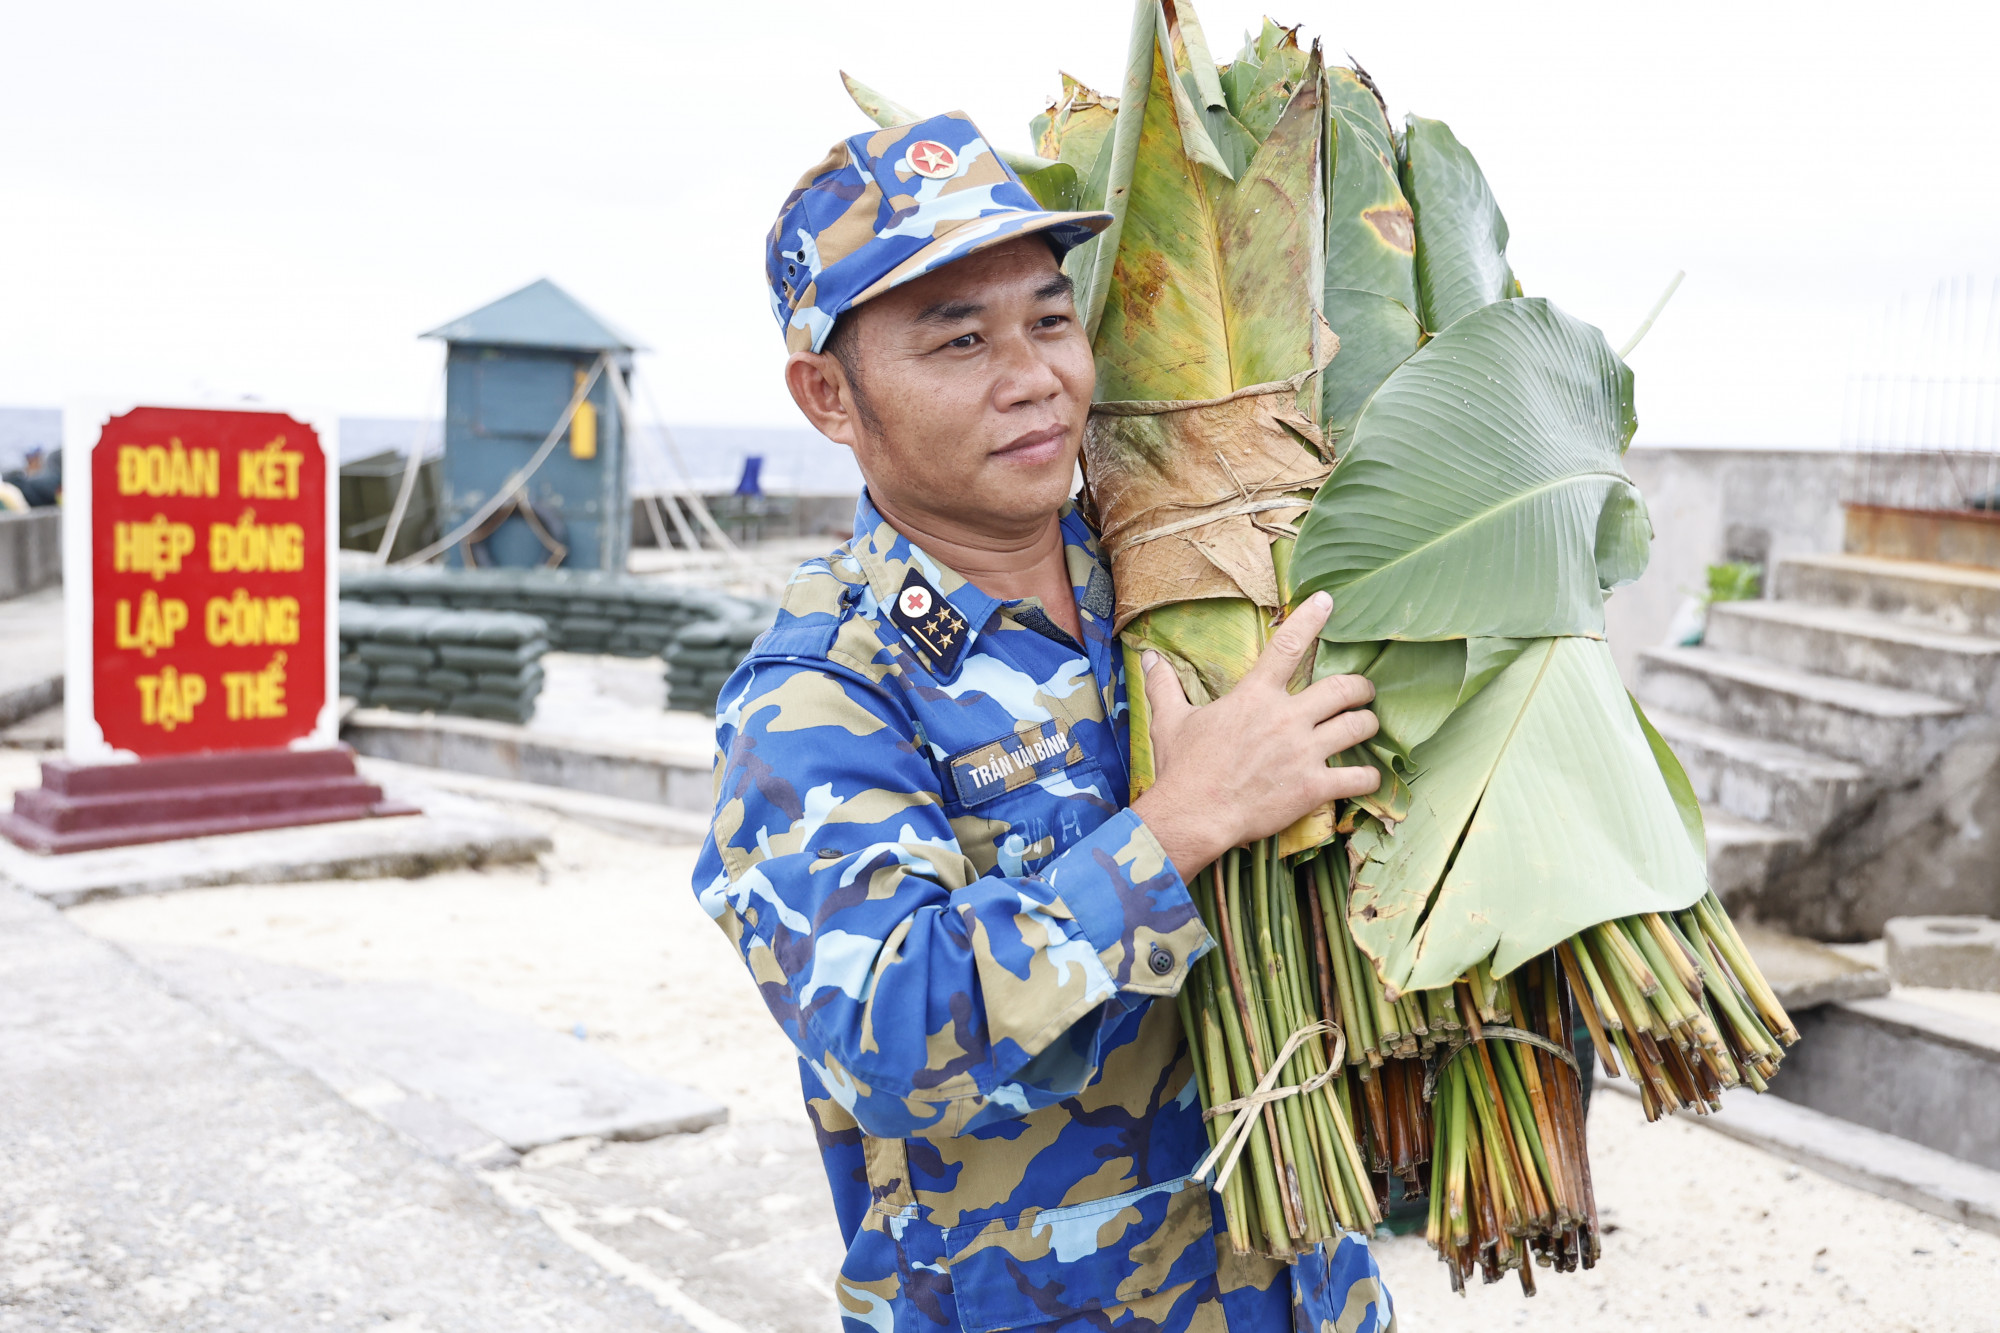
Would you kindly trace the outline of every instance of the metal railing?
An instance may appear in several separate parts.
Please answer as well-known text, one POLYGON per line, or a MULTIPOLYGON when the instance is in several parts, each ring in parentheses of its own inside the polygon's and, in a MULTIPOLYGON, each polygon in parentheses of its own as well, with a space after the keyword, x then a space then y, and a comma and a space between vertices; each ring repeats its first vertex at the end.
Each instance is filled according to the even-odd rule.
POLYGON ((1842 410, 1842 448, 1855 456, 1844 499, 1847 503, 1913 510, 2000 510, 2000 279, 1963 278, 1941 280, 1925 299, 1905 298, 1889 306, 1863 359, 1871 368, 1848 376, 1842 410))

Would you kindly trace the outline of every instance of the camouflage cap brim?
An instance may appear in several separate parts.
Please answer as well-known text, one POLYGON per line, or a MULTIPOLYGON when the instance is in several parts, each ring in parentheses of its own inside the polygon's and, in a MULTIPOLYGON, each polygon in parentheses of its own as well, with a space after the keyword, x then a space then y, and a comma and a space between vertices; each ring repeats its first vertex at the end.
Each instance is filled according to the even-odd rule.
MULTIPOLYGON (((938 238, 850 300, 849 310, 886 292, 965 257, 1027 235, 1049 233, 1064 253, 1103 232, 1113 219, 1111 213, 1020 211, 973 218, 938 238)), ((821 351, 831 331, 831 324, 811 330, 816 336, 808 339, 808 329, 795 326, 787 329, 788 351, 804 350, 821 351)))

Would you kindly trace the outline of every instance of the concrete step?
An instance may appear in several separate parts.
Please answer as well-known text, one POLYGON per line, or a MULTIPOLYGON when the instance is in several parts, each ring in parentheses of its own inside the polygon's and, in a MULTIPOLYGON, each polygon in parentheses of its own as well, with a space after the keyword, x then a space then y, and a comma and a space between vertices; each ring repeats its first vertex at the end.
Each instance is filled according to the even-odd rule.
POLYGON ((1812 839, 1869 789, 1870 779, 1865 767, 1779 742, 1763 740, 1667 711, 1648 710, 1648 717, 1681 761, 1706 811, 1722 810, 1746 820, 1774 825, 1812 839))
POLYGON ((1794 832, 1743 819, 1722 811, 1704 811, 1710 887, 1732 912, 1756 897, 1774 868, 1805 849, 1805 840, 1794 832))
POLYGON ((1647 704, 1760 739, 1789 743, 1808 739, 1816 750, 1892 775, 1914 773, 1941 749, 1966 709, 1962 704, 1930 695, 1814 673, 1714 650, 1662 647, 1642 652, 1637 694, 1647 704))
POLYGON ((1788 1051, 1771 1089, 1781 1098, 1914 1142, 1989 1169, 2000 1169, 2000 1119, 1992 1109, 2000 1103, 2000 1023, 1968 1013, 1915 1002, 1900 988, 1887 997, 1836 1002, 1794 1015, 1802 1040, 1788 1051))
POLYGON ((1745 918, 1734 922, 1740 936, 1782 1006, 1793 1016, 1812 1008, 1835 1001, 1871 998, 1889 994, 1893 984, 1885 966, 1858 959, 1835 948, 1745 918))
POLYGON ((1718 603, 1709 608, 1705 644, 1718 651, 1763 659, 1806 670, 1926 693, 1973 706, 1993 698, 1996 681, 2000 681, 2000 639, 1906 622, 1873 612, 1809 602, 1758 600, 1718 603))
POLYGON ((1776 598, 1849 608, 1964 633, 2000 635, 2000 570, 1857 554, 1820 554, 1787 558, 1779 563, 1772 589, 1776 598))

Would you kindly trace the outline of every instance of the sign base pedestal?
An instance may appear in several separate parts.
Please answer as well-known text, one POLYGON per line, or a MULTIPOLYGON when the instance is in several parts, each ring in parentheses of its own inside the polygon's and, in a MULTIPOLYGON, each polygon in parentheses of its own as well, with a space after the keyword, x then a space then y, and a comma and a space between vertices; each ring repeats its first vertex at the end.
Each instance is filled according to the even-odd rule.
POLYGON ((13 812, 0 814, 0 834, 32 852, 57 854, 203 836, 421 812, 414 805, 386 799, 381 788, 357 774, 353 751, 345 745, 313 750, 272 749, 149 759, 131 763, 90 765, 55 759, 42 762, 43 786, 16 792, 13 812))

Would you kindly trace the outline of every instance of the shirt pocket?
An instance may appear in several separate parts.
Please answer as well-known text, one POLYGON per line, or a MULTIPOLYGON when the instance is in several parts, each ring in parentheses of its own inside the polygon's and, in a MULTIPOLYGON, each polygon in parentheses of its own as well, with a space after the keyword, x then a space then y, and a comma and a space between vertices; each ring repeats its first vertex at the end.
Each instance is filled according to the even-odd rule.
POLYGON ((945 1255, 961 1324, 967 1333, 989 1333, 1056 1322, 1081 1313, 1130 1303, 1214 1274, 1217 1264, 1209 1190, 1203 1182, 1186 1177, 1099 1200, 1058 1208, 1030 1209, 1018 1215, 948 1228, 944 1233, 945 1255))

